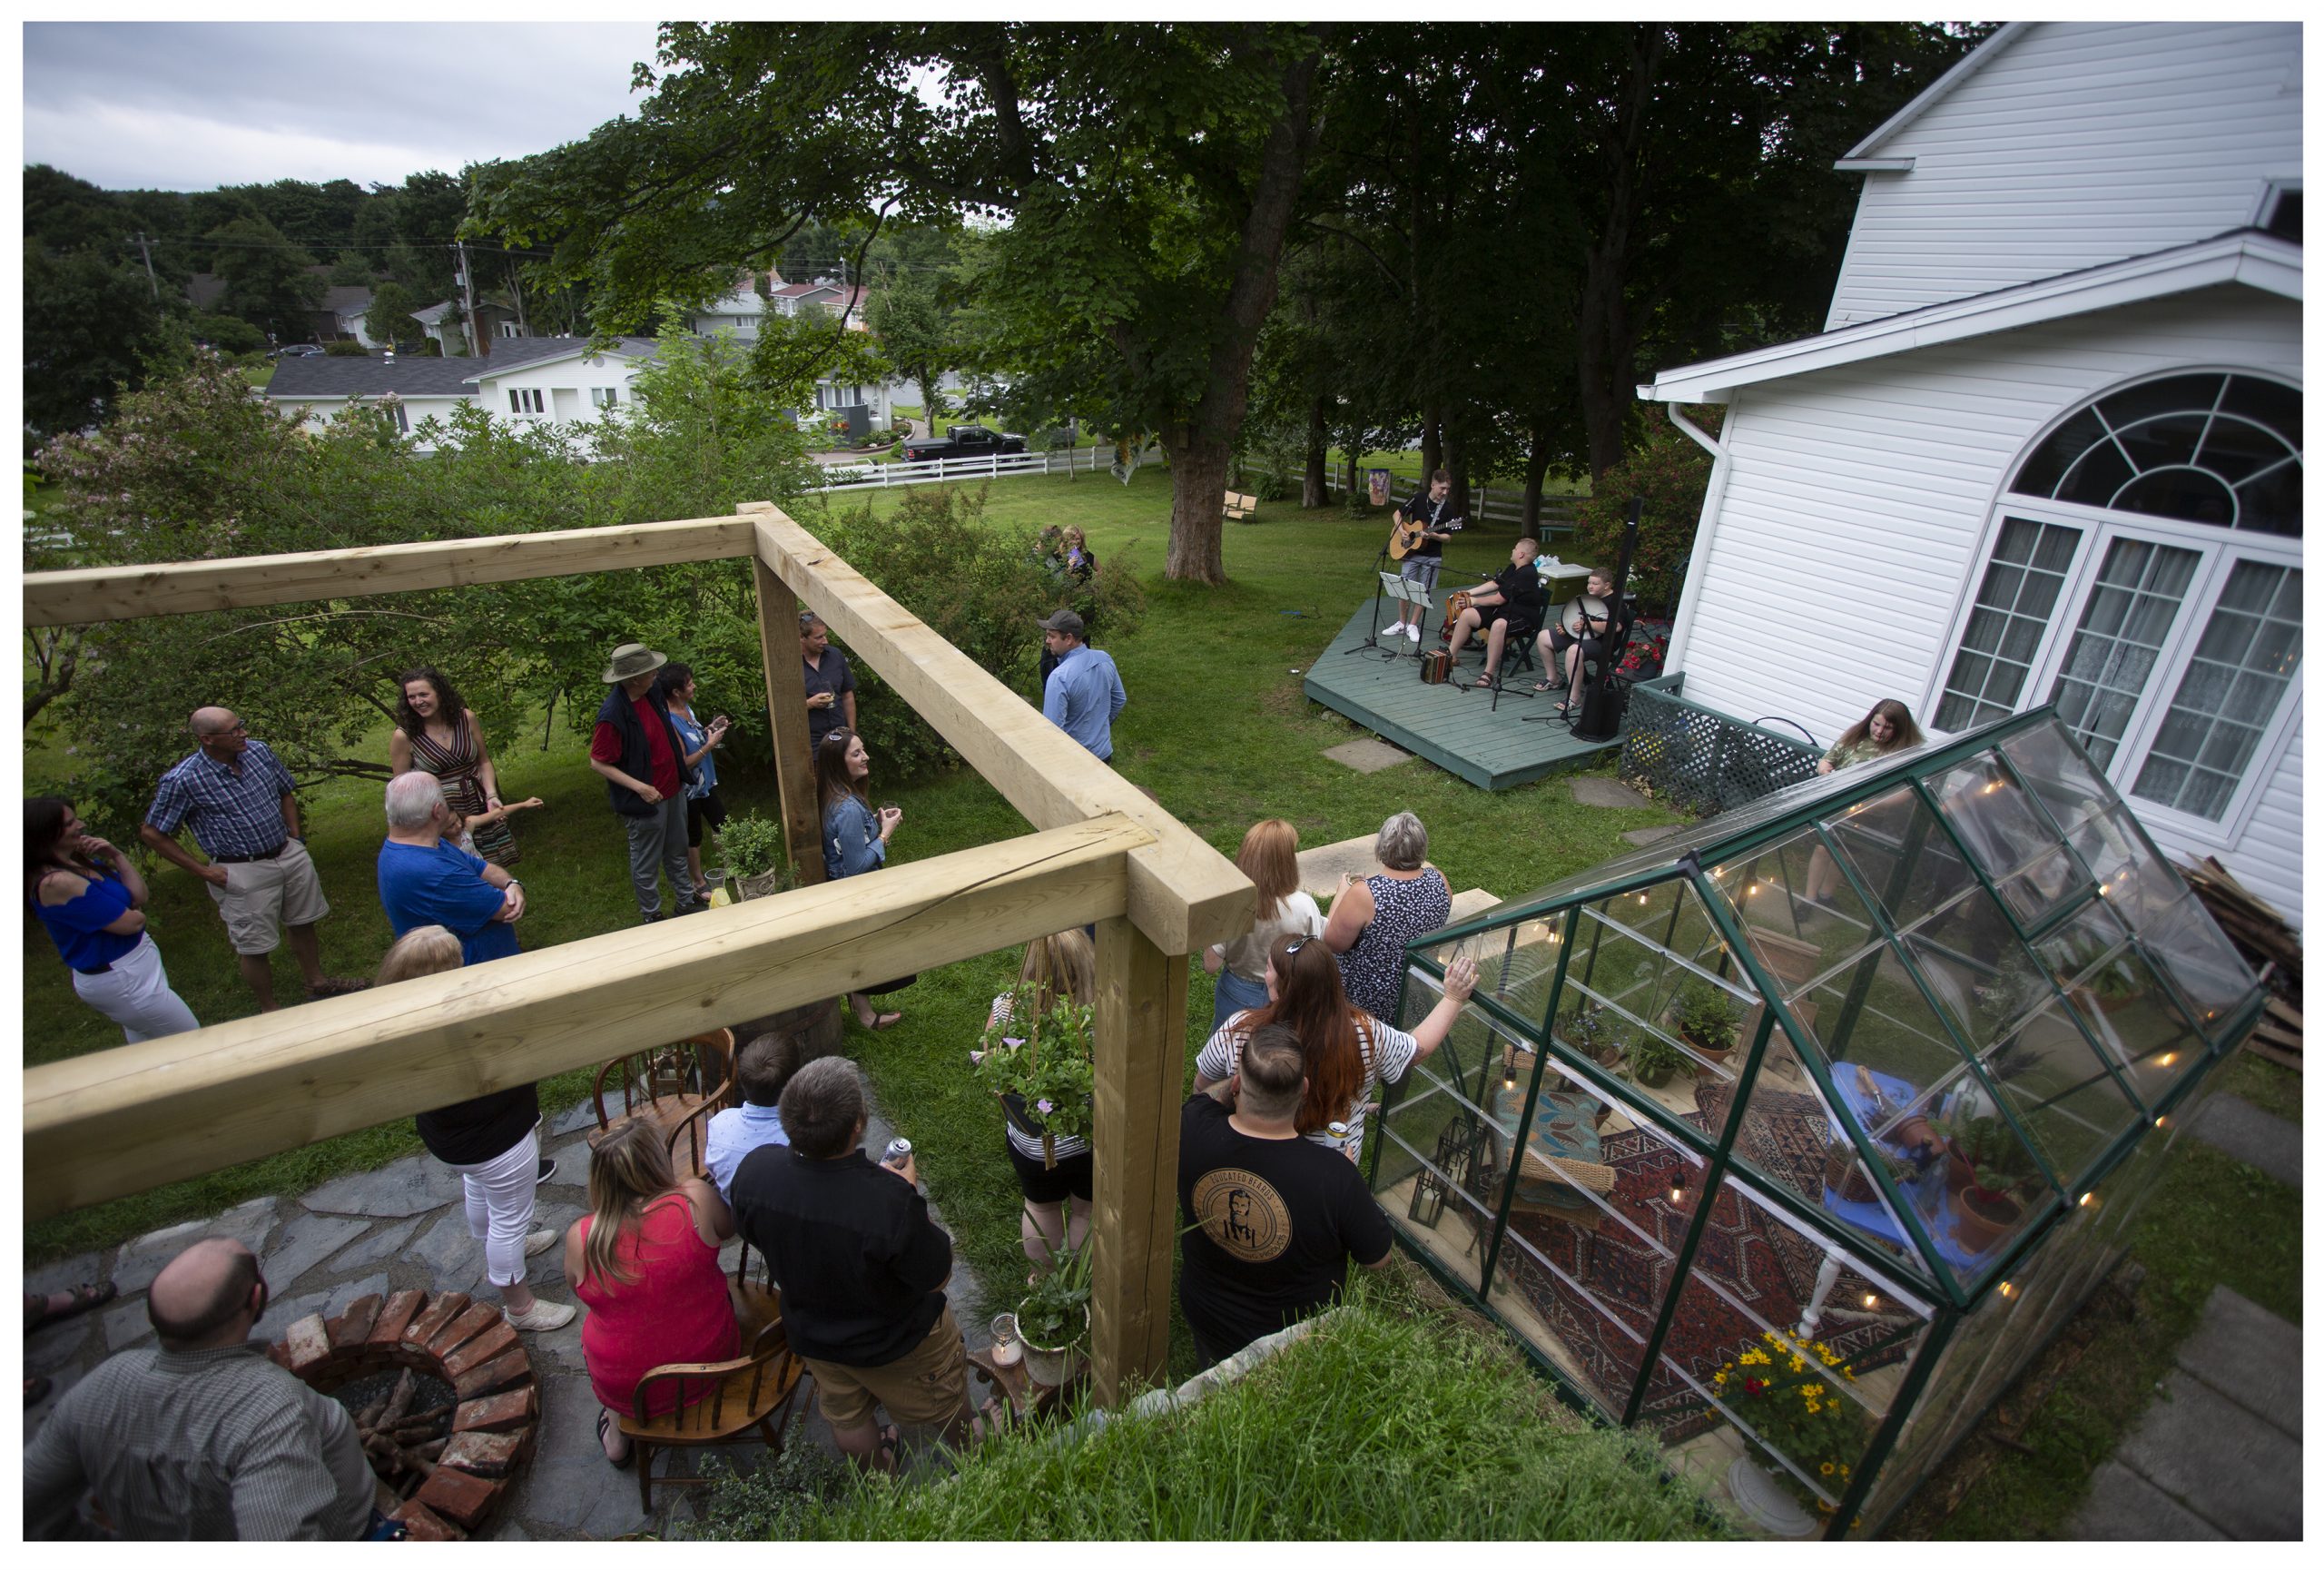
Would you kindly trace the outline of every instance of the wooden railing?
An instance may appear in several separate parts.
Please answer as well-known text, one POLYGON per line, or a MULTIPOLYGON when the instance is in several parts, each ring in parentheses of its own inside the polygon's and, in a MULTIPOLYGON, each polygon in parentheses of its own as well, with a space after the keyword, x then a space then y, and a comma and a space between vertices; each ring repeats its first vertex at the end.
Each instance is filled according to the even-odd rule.
POLYGON ((44 1065, 24 1072, 25 1213, 35 1219, 568 1070, 647 1046, 1091 923, 1098 926, 1094 1373, 1102 1397, 1162 1375, 1167 1357, 1177 1124, 1189 954, 1247 926, 1254 890, 1233 864, 768 503, 714 518, 288 556, 32 575, 23 582, 26 625, 62 625, 741 557, 753 558, 774 755, 798 890, 655 927, 609 933, 456 972, 44 1065), (1021 837, 822 885, 819 824, 807 763, 803 674, 791 640, 803 602, 1036 826, 1021 837))

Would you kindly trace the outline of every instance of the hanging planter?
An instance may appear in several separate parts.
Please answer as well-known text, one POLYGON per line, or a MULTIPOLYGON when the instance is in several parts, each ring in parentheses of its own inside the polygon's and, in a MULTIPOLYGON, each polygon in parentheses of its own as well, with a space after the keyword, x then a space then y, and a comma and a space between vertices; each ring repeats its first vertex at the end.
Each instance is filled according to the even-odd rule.
POLYGON ((1038 987, 1021 982, 1007 997, 970 1057, 977 1079, 1000 1098, 1011 1126, 1041 1144, 1045 1167, 1055 1168, 1058 1141, 1073 1136, 1087 1137, 1094 1121, 1093 1009, 1060 997, 1044 1012, 1039 1009, 1038 987))

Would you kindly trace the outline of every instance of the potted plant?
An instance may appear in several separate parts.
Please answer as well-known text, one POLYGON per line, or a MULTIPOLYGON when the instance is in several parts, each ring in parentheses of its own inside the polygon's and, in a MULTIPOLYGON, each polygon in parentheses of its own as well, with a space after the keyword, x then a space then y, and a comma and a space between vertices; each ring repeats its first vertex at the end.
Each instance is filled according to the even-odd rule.
MULTIPOLYGON (((1027 1375, 1037 1383, 1053 1387, 1062 1387, 1069 1377, 1089 1329, 1093 1239, 1086 1235, 1081 1245, 1052 1249, 1049 1268, 1035 1277, 1015 1310, 1027 1375)), ((1069 1236, 1072 1199, 1065 1200, 1067 1229, 1069 1236)))
POLYGON ((2014 1131, 1998 1116, 1985 1115, 1965 1119, 1951 1137, 1955 1158, 1969 1170, 1969 1180, 1954 1193, 1956 1234, 1964 1248, 1976 1255, 1989 1250, 2016 1228, 2024 1212, 2021 1191, 2034 1176, 2029 1154, 2014 1131))
MULTIPOLYGON (((1855 1382, 1854 1371, 1827 1344, 1768 1330, 1754 1345, 1737 1354, 1711 1376, 1718 1396, 1770 1453, 1780 1456, 1817 1485, 1814 1492, 1800 1488, 1788 1473, 1777 1471, 1771 1479, 1778 1487, 1817 1506, 1844 1494, 1852 1477, 1852 1466, 1866 1448, 1870 1426, 1865 1407, 1840 1393, 1842 1385, 1855 1382)), ((1748 1509, 1747 1495, 1766 1496, 1768 1477, 1741 1477, 1730 1468, 1729 1488, 1748 1509)), ((1784 1535, 1803 1535, 1814 1526, 1812 1516, 1797 1531, 1772 1526, 1784 1535)), ((1748 1457, 1738 1457, 1735 1468, 1759 1471, 1748 1457)))
POLYGON ((1564 1033, 1567 1045, 1604 1067, 1612 1068, 1620 1061, 1626 1046, 1625 1037, 1600 1004, 1584 1003, 1568 1019, 1564 1033))
POLYGON ((792 886, 785 838, 782 824, 748 813, 731 816, 719 833, 727 874, 737 881, 741 897, 746 900, 782 892, 792 886))
POLYGON ((1648 1088, 1659 1088, 1666 1084, 1688 1061, 1679 1049, 1657 1035, 1647 1032, 1628 1046, 1625 1071, 1636 1083, 1648 1088))
POLYGON ((1056 1140, 1074 1135, 1088 1137, 1094 1121, 1093 1007, 1059 996, 1045 1013, 1039 1011, 1037 984, 1020 982, 1008 996, 1008 1008, 989 1023, 970 1060, 976 1078, 1000 1099, 1006 1117, 1021 1131, 1040 1140, 1047 1167, 1054 1167, 1056 1140))
POLYGON ((1735 1045, 1744 1015, 1743 1005, 1721 989, 1699 982, 1689 982, 1674 998, 1667 1017, 1688 1044, 1710 1062, 1723 1062, 1735 1045))

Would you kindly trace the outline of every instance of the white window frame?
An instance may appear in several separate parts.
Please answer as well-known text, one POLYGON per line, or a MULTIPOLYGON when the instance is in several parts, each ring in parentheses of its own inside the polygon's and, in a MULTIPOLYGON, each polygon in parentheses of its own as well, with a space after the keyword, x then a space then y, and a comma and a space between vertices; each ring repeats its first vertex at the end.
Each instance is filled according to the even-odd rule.
POLYGON ((592 387, 588 390, 591 405, 601 410, 609 410, 618 407, 621 402, 619 385, 603 387, 592 387))
POLYGON ((546 415, 546 401, 543 390, 537 387, 513 387, 508 389, 511 414, 522 417, 546 415))
POLYGON ((2239 843, 2270 781, 2281 765, 2300 716, 2305 661, 2295 670, 2221 817, 2216 821, 2136 796, 2132 790, 2235 561, 2244 559, 2303 569, 2301 539, 2148 517, 2004 494, 1996 503, 1937 663, 1923 697, 1923 715, 1935 715, 1974 605, 1975 585, 1982 581, 2006 518, 2073 528, 2080 535, 2053 616, 2030 662, 2027 682, 2015 705, 2019 713, 2048 702, 2108 548, 2118 538, 2142 540, 2198 552, 2201 558, 2132 718, 2106 772, 2141 820, 2181 839, 2228 851, 2239 843))

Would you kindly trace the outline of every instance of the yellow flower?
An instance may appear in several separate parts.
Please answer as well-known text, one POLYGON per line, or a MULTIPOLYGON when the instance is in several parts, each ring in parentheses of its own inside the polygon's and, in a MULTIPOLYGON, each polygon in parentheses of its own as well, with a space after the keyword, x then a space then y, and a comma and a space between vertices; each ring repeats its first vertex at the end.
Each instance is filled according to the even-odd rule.
POLYGON ((1842 1370, 1846 1377, 1852 1382, 1856 1379, 1852 1366, 1845 1366, 1842 1370))
POLYGON ((1726 1371, 1722 1370, 1715 1374, 1714 1378, 1715 1384, 1722 1386, 1727 1382, 1728 1375, 1726 1371))
POLYGON ((1834 1462, 1827 1461, 1821 1464, 1819 1470, 1821 1476, 1829 1476, 1834 1475, 1836 1468, 1834 1462))
POLYGON ((1850 1468, 1845 1465, 1841 1465, 1838 1469, 1839 1475, 1844 1479, 1850 1476, 1850 1468))
POLYGON ((1807 1410, 1811 1415, 1819 1414, 1822 1408, 1820 1405, 1811 1400, 1807 1404, 1807 1410))

